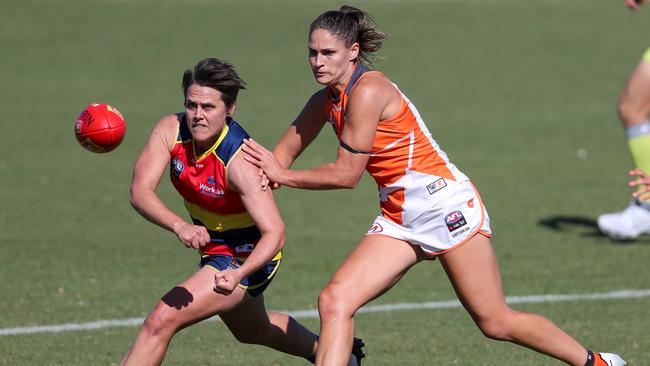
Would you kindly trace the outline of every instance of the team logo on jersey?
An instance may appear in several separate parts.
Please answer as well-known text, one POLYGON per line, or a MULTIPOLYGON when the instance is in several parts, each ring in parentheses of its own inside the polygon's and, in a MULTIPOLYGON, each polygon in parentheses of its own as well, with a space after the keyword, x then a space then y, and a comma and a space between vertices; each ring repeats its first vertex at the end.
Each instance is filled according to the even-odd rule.
POLYGON ((378 223, 374 223, 373 225, 368 231, 369 234, 378 233, 382 232, 383 231, 383 227, 378 223))
POLYGON ((467 223, 461 211, 454 211, 448 214, 447 214, 445 218, 445 222, 447 226, 449 231, 452 232, 466 225, 467 223))
POLYGON ((470 198, 472 199, 468 200, 467 205, 469 208, 474 208, 474 198, 470 198))
POLYGON ((436 192, 446 187, 447 186, 446 182, 443 178, 439 178, 439 179, 428 185, 426 187, 430 195, 432 195, 436 192))
POLYGON ((176 177, 180 177, 181 174, 184 169, 184 165, 183 162, 176 158, 171 159, 170 167, 172 172, 176 177))
POLYGON ((215 182, 214 176, 209 176, 207 182, 208 184, 212 185, 216 185, 216 180, 215 182))

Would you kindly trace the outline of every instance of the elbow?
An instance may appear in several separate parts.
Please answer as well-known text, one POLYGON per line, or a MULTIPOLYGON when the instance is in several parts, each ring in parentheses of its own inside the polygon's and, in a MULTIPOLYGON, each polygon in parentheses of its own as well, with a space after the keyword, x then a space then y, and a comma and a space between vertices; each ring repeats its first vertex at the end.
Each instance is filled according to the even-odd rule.
POLYGON ((140 199, 140 195, 137 189, 132 186, 130 189, 129 196, 129 201, 131 205, 136 211, 140 212, 140 206, 141 208, 140 199))
POLYGON ((349 189, 354 189, 358 184, 361 178, 361 174, 356 174, 358 175, 349 175, 345 177, 341 180, 341 183, 340 188, 349 189))
POLYGON ((282 225, 278 233, 278 239, 277 250, 278 252, 284 249, 284 247, 286 243, 286 235, 284 225, 282 225))
POLYGON ((136 199, 136 195, 132 186, 129 193, 129 201, 131 205, 133 208, 137 208, 136 199))

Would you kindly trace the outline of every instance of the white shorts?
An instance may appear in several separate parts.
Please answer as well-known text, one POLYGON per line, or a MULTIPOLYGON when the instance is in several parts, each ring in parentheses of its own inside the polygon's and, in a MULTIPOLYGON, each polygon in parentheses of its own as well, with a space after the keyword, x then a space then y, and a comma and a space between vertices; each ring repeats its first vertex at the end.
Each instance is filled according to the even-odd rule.
POLYGON ((414 245, 418 245, 426 252, 431 255, 438 255, 453 249, 466 242, 478 233, 490 237, 491 233, 488 214, 476 189, 469 180, 460 184, 442 200, 416 218, 400 225, 382 216, 377 217, 366 235, 380 234, 406 241, 414 245))

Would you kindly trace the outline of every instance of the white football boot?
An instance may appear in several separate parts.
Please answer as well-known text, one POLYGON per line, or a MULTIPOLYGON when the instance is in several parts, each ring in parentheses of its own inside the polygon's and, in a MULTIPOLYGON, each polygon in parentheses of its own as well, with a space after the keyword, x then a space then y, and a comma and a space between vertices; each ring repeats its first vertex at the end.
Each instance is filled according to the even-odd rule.
POLYGON ((627 365, 627 362, 620 357, 619 355, 611 353, 599 353, 600 358, 607 363, 608 366, 623 366, 627 365))
POLYGON ((597 221, 598 227, 602 233, 612 238, 622 240, 628 240, 636 238, 643 234, 650 234, 650 211, 640 205, 637 201, 633 200, 627 208, 619 212, 600 215, 597 221))

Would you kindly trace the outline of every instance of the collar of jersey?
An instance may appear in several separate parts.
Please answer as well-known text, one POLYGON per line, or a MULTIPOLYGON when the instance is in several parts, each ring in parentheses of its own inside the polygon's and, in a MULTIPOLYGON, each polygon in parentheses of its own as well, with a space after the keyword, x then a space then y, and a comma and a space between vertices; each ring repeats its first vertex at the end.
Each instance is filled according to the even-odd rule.
POLYGON ((202 154, 200 156, 196 156, 196 150, 194 146, 194 141, 192 141, 193 145, 193 148, 196 161, 199 161, 203 159, 207 156, 213 153, 216 149, 221 143, 224 139, 228 132, 229 128, 229 120, 227 119, 221 132, 219 137, 215 143, 207 150, 202 154))

